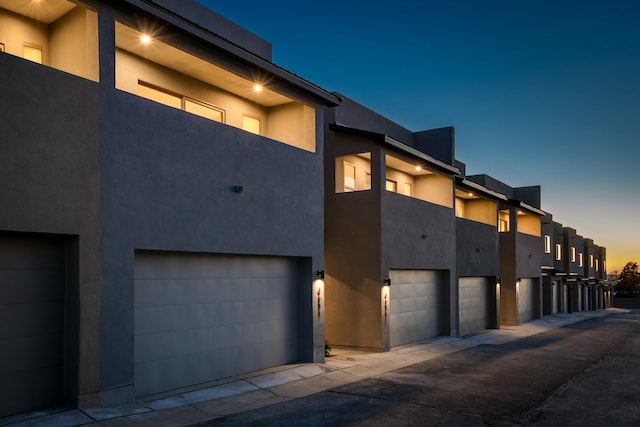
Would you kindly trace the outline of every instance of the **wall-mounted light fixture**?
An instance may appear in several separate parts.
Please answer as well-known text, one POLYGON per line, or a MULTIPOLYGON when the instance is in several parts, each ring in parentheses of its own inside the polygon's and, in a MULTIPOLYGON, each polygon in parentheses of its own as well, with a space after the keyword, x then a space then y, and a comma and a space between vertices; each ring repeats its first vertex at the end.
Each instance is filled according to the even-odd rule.
POLYGON ((383 299, 383 309, 384 313, 385 325, 386 325, 388 321, 389 309, 389 295, 391 283, 391 278, 387 278, 383 280, 384 286, 382 287, 383 299))
POLYGON ((390 278, 386 278, 385 280, 384 278, 384 285, 386 286, 390 286, 391 284, 391 280, 390 278))
POLYGON ((325 271, 323 270, 316 270, 316 278, 314 282, 316 288, 317 306, 317 314, 319 320, 321 318, 322 308, 322 289, 324 285, 325 271))
POLYGON ((325 278, 325 271, 323 270, 317 270, 316 273, 316 278, 319 279, 324 280, 325 278))
POLYGON ((233 190, 237 193, 241 193, 245 190, 244 189, 243 185, 235 185, 233 188, 233 190))

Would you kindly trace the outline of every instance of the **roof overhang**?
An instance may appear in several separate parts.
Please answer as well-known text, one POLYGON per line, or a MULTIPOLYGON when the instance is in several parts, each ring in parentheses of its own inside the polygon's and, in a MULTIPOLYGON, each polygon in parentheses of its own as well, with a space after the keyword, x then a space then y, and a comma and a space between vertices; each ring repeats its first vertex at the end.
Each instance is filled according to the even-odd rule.
POLYGON ((484 195, 488 197, 493 198, 500 200, 506 201, 509 199, 504 194, 494 191, 488 188, 474 182, 466 179, 462 177, 456 177, 456 184, 472 189, 476 192, 484 195))
POLYGON ((460 169, 439 160, 420 151, 385 134, 355 128, 342 124, 335 123, 330 125, 330 129, 338 132, 342 132, 354 135, 366 137, 371 139, 378 144, 390 146, 419 159, 437 168, 450 174, 457 174, 462 173, 460 169))
POLYGON ((147 0, 126 0, 126 2, 144 11, 161 19, 174 26, 183 30, 188 34, 201 40, 217 48, 240 61, 252 66, 282 82, 292 86, 318 99, 328 106, 338 106, 342 102, 340 97, 306 80, 230 41, 197 24, 182 16, 147 0))
POLYGON ((542 210, 532 206, 522 201, 513 199, 509 199, 509 203, 510 202, 514 204, 520 208, 529 212, 540 216, 544 216, 545 212, 542 210))

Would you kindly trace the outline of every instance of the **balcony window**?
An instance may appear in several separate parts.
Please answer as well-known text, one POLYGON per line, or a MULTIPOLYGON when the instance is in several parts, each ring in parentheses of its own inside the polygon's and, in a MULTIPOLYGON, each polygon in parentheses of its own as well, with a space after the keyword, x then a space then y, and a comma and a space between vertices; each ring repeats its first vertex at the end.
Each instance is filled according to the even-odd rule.
POLYGON ((551 240, 550 235, 545 235, 544 238, 544 252, 547 254, 551 253, 551 240))
POLYGON ((335 182, 336 186, 335 191, 339 193, 371 190, 371 153, 367 152, 336 157, 335 167, 336 169, 335 182))
POLYGON ((31 1, 27 8, 24 1, 10 1, 2 0, 0 4, 0 51, 20 57, 33 62, 54 68, 95 81, 99 80, 98 55, 98 32, 97 13, 75 1, 59 0, 41 0, 37 2, 31 1))
POLYGON ((510 230, 510 217, 509 210, 500 210, 498 216, 498 231, 501 232, 509 232, 510 230))
POLYGON ((562 260, 562 249, 561 244, 556 244, 555 248, 556 254, 555 259, 558 261, 562 260))
POLYGON ((156 101, 161 102, 138 91, 139 81, 183 98, 181 108, 185 111, 290 145, 311 152, 316 151, 316 108, 270 87, 268 81, 257 81, 255 70, 228 69, 224 59, 207 59, 200 55, 195 55, 182 48, 179 34, 162 34, 161 28, 148 33, 116 21, 116 88, 156 101), (167 43, 170 38, 176 45, 167 43))
POLYGON ((397 182, 389 179, 386 179, 385 184, 385 188, 387 191, 396 192, 397 192, 397 182))
POLYGON ((453 179, 440 175, 429 170, 422 165, 410 162, 387 154, 385 157, 386 169, 385 174, 387 182, 394 182, 396 185, 388 184, 386 186, 387 191, 399 193, 411 197, 450 208, 454 208, 453 187, 453 179))

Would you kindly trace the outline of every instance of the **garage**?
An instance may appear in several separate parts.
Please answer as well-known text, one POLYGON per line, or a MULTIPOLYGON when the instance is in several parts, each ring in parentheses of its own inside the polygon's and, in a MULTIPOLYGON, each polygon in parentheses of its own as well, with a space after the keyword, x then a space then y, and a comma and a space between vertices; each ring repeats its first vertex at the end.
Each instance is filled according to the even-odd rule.
POLYGON ((63 401, 65 286, 65 256, 64 239, 15 235, 0 235, 0 397, 0 417, 29 411, 59 404, 63 401))
POLYGON ((522 278, 519 283, 518 304, 518 320, 520 323, 529 321, 536 317, 536 283, 534 279, 528 278, 522 278))
POLYGON ((460 336, 466 335, 481 331, 490 327, 490 313, 492 305, 491 303, 489 282, 488 278, 482 277, 459 277, 459 322, 460 336))
POLYGON ((301 360, 300 284, 299 260, 279 257, 145 252, 137 252, 135 259, 134 304, 134 375, 136 395, 142 396, 301 360))
POLYGON ((420 341, 440 335, 442 322, 442 312, 441 303, 443 291, 442 276, 438 271, 428 270, 390 270, 389 275, 391 280, 389 316, 390 328, 390 346, 392 347, 420 341))

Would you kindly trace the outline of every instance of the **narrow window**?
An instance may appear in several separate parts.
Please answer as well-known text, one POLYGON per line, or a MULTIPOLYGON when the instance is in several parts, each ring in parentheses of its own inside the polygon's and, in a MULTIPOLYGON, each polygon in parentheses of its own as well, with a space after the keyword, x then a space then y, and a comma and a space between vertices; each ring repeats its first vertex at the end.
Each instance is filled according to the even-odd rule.
POLYGON ((501 232, 509 232, 510 230, 509 217, 509 211, 507 210, 502 210, 499 212, 498 227, 498 231, 501 232))
POLYGON ((385 187, 387 191, 396 192, 397 192, 397 182, 389 179, 386 179, 385 187))
POLYGON ((579 253, 578 256, 579 263, 579 267, 583 267, 583 253, 579 253))
POLYGON ((549 235, 545 235, 544 238, 544 249, 545 253, 551 253, 551 240, 549 235))
POLYGON ((556 244, 556 257, 555 259, 559 261, 563 258, 562 257, 561 253, 562 249, 561 244, 556 244))
POLYGON ((224 122, 224 110, 218 108, 206 103, 188 98, 185 97, 184 102, 184 110, 193 114, 219 122, 224 122))
POLYGON ((571 262, 576 262, 576 249, 575 247, 571 247, 571 262))
POLYGON ((5 45, 4 43, 0 43, 0 52, 5 52, 5 45))
POLYGON ((412 187, 411 183, 404 183, 403 194, 407 196, 412 196, 412 187))
POLYGON ((592 268, 593 268, 594 264, 594 259, 593 255, 589 255, 589 267, 592 268))
POLYGON ((355 165, 345 162, 344 163, 344 192, 351 192, 356 191, 357 187, 356 186, 356 169, 355 165))
POLYGON ((597 259, 595 261, 595 270, 598 271, 599 271, 599 263, 597 259))
POLYGON ((242 118, 242 129, 249 132, 259 135, 260 133, 260 120, 254 117, 243 115, 242 118))
POLYGON ((42 64, 42 48, 31 45, 23 45, 23 58, 37 63, 42 64))

